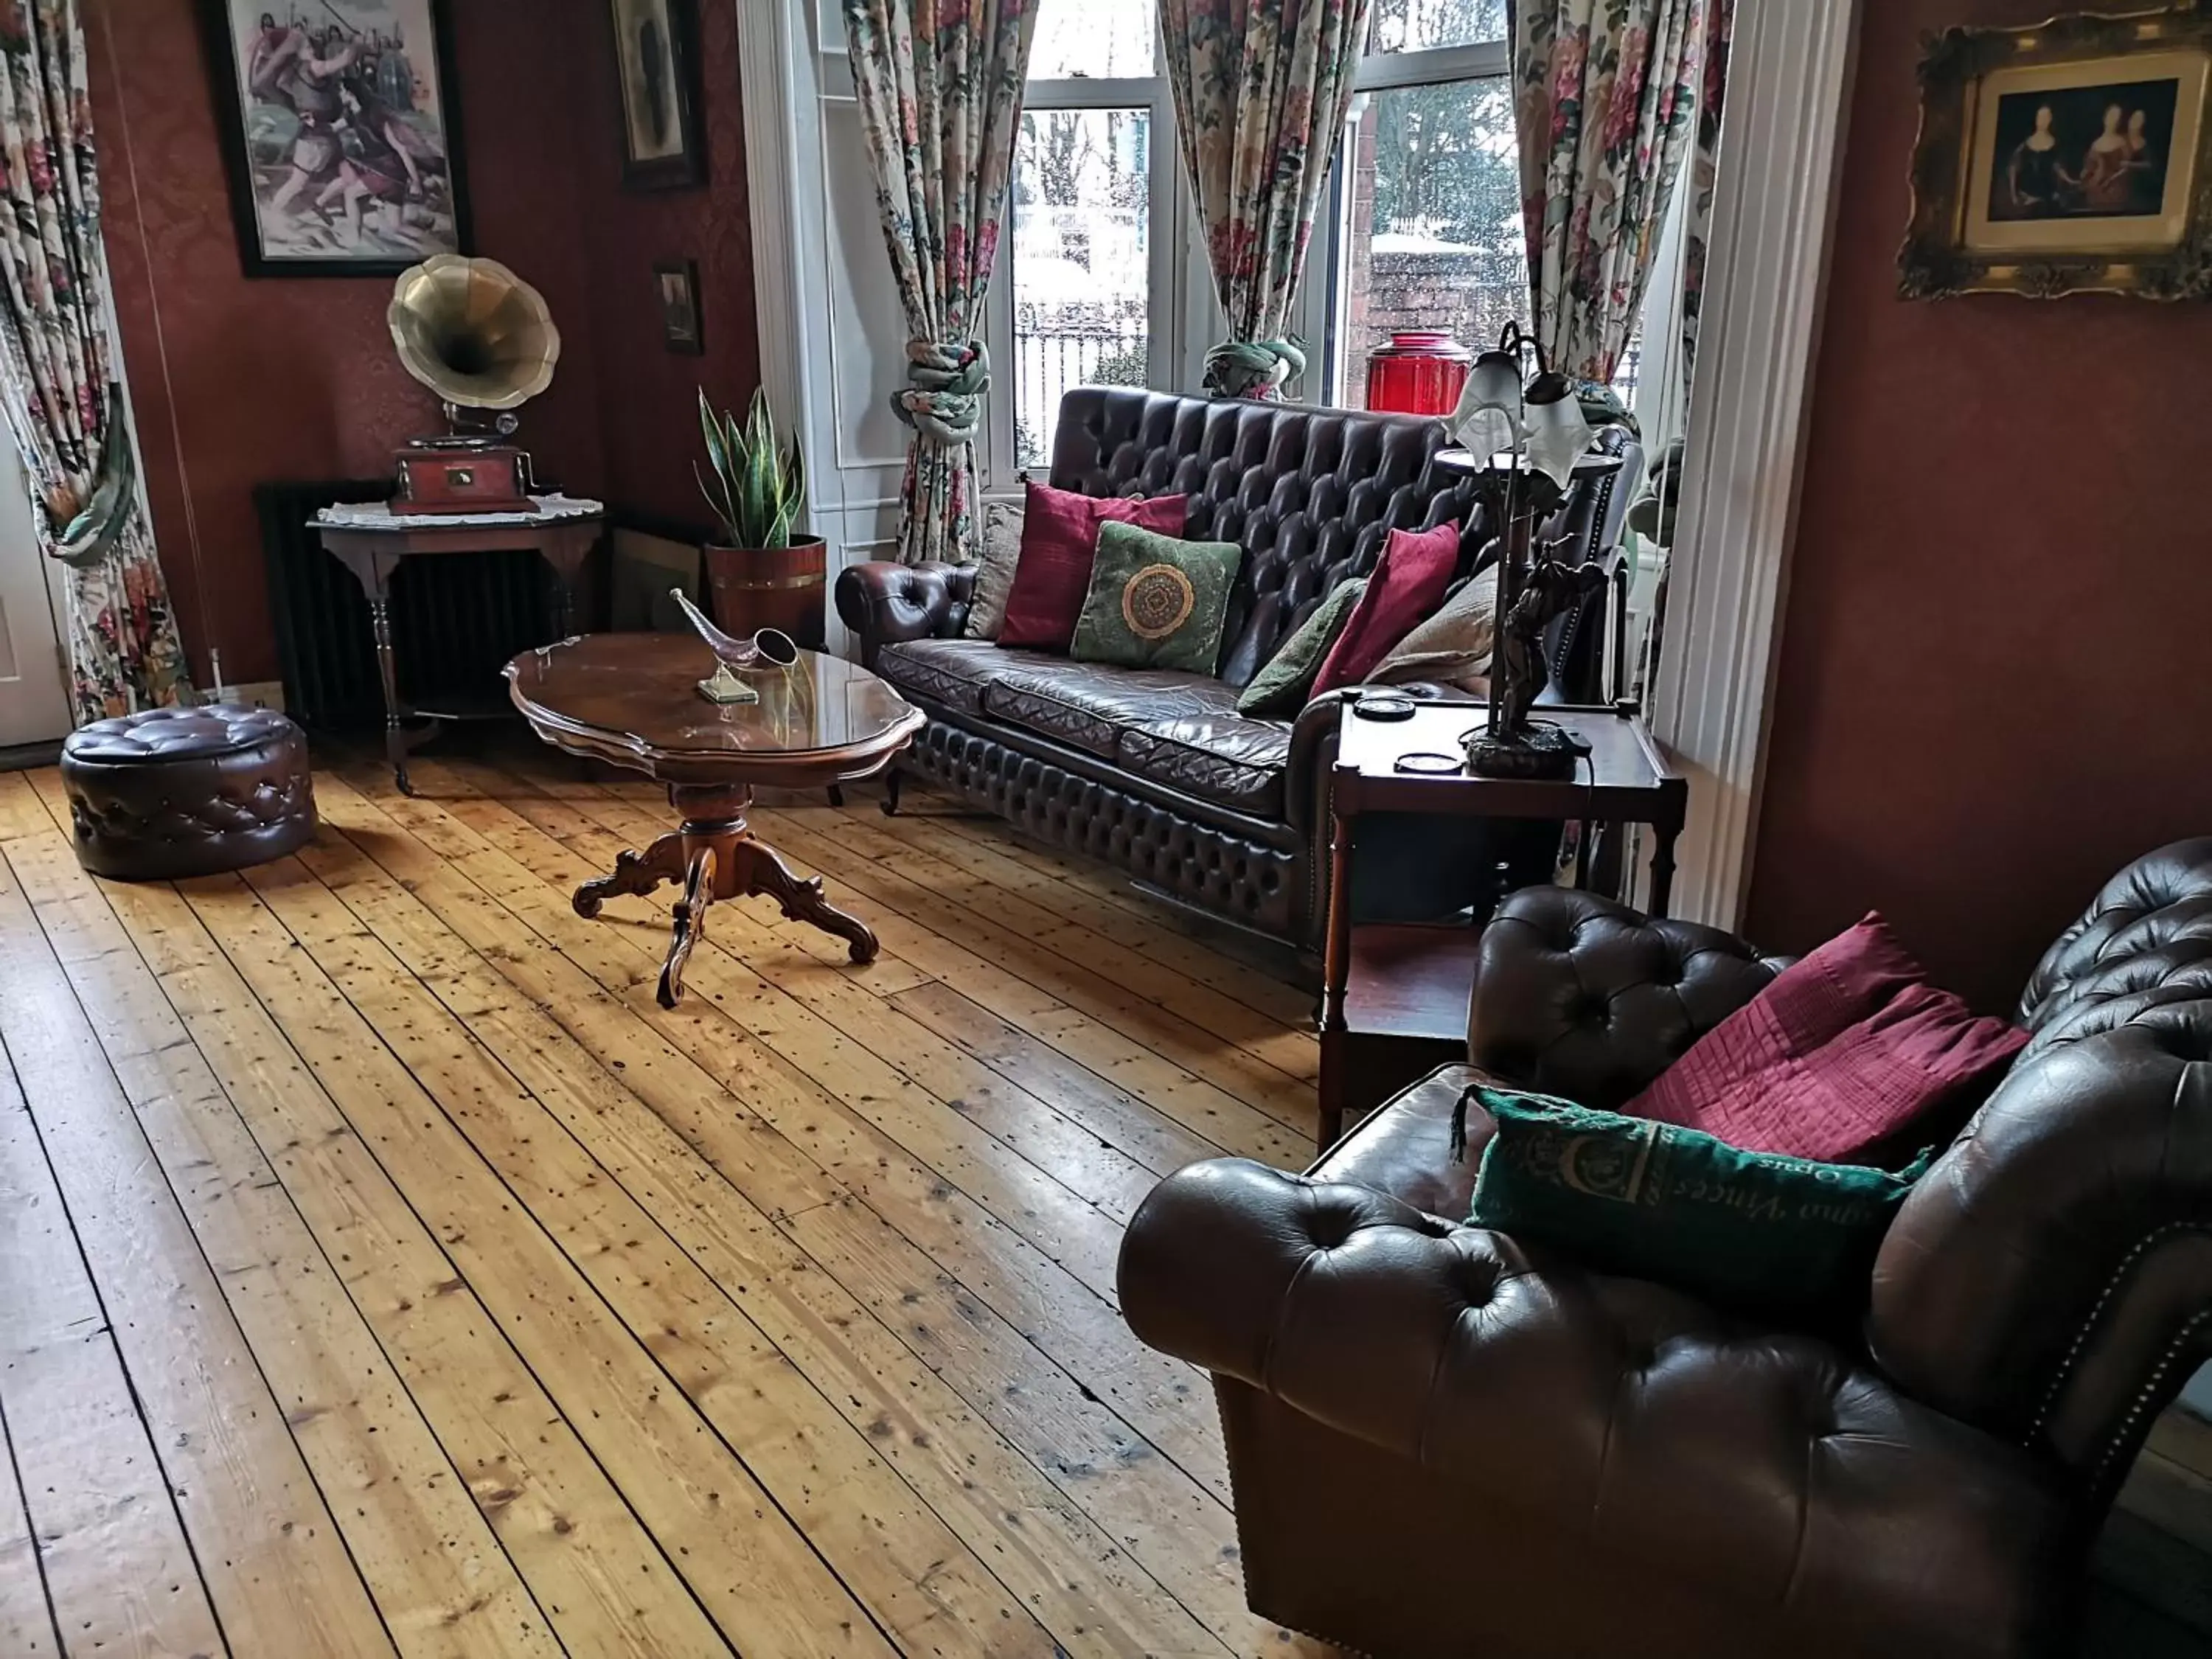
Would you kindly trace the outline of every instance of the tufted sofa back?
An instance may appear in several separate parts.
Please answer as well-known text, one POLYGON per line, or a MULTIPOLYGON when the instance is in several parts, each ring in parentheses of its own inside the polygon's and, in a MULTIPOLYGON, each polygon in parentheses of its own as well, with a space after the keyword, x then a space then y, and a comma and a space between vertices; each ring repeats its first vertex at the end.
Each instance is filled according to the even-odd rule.
MULTIPOLYGON (((1235 686, 1248 683, 1289 633, 1337 580, 1372 570, 1389 529, 1424 530, 1447 520, 1465 521, 1474 504, 1472 484, 1434 468, 1433 455, 1451 442, 1442 421, 1292 404, 1193 398, 1133 389, 1087 386, 1070 391, 1062 401, 1050 472, 1051 485, 1094 496, 1188 495, 1189 538, 1237 542, 1246 554, 1230 602, 1219 678, 1235 686)), ((1468 536, 1462 556, 1471 562, 1486 537, 1468 536)))

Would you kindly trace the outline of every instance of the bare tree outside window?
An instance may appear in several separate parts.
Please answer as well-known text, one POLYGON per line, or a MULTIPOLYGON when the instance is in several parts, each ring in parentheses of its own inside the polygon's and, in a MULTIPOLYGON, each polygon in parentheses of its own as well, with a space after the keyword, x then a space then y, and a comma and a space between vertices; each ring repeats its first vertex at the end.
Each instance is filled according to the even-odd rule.
POLYGON ((1480 44, 1505 39, 1508 30, 1506 0, 1375 0, 1370 14, 1369 51, 1380 53, 1409 52, 1480 44))
MULTIPOLYGON (((1527 270, 1510 89, 1504 76, 1385 89, 1368 95, 1350 140, 1350 194, 1344 250, 1343 400, 1364 404, 1367 356, 1400 329, 1445 329, 1471 348, 1495 340, 1504 323, 1527 312, 1527 270)), ((1399 0, 1401 5, 1484 7, 1488 0, 1399 0)))
POLYGON ((1017 465, 1025 470, 1047 465, 1060 398, 1069 386, 1088 384, 1143 386, 1149 347, 1150 112, 1138 109, 1060 109, 1026 111, 1017 141, 1013 187, 1012 280, 1013 284, 1017 465))
MULTIPOLYGON (((1015 361, 1001 380, 1015 398, 1015 465, 1026 471, 1048 464, 1061 397, 1075 385, 1145 385, 1150 350, 1152 109, 1128 106, 1041 107, 1033 100, 1022 118, 1015 150, 1009 261, 1015 361)), ((1043 0, 1029 72, 1032 82, 1057 82, 1060 104, 1086 80, 1150 80, 1157 76, 1155 0, 1043 0)))

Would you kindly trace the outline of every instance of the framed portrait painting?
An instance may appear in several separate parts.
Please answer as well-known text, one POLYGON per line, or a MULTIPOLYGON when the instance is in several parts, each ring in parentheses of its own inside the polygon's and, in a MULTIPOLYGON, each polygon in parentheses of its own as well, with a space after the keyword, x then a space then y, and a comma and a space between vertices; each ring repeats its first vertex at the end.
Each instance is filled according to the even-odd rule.
POLYGON ((667 189, 700 184, 706 179, 705 155, 700 131, 697 22, 692 0, 609 0, 615 37, 615 60, 619 86, 625 186, 640 190, 667 189))
POLYGON ((243 265, 247 276, 393 275, 435 253, 467 252, 470 232, 447 34, 440 0, 349 0, 343 7, 308 6, 303 0, 202 0, 216 100, 243 265))
POLYGON ((2205 107, 2212 80, 2212 9, 2191 7, 2121 15, 2073 15, 2023 29, 1954 29, 1936 41, 1922 66, 1923 114, 1913 174, 1914 216, 1900 255, 1900 293, 1913 298, 1996 290, 2048 297, 2081 291, 2120 292, 2160 299, 2212 298, 2212 129, 2205 107))

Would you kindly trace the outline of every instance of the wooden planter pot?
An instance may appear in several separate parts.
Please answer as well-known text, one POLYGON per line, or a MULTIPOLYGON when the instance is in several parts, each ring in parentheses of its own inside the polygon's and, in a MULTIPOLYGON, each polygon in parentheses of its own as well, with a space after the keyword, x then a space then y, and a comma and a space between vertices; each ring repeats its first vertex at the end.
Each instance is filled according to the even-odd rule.
POLYGON ((745 639, 765 626, 781 629, 805 648, 821 650, 825 638, 825 544, 820 537, 807 536, 782 549, 760 550, 709 545, 703 550, 715 625, 732 635, 745 639))

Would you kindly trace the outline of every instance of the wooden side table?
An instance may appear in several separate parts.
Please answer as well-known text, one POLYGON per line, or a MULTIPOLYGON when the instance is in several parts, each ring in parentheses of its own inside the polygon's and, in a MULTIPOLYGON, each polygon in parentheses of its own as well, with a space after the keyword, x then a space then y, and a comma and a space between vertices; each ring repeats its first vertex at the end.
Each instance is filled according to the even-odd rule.
MULTIPOLYGON (((1348 701, 1342 713, 1338 759, 1332 776, 1332 865, 1322 1011, 1318 1147, 1324 1152, 1340 1138, 1347 1114, 1362 1115, 1437 1064, 1464 1056, 1467 1007, 1480 929, 1450 925, 1353 924, 1352 899, 1358 820, 1368 812, 1650 824, 1658 835, 1651 861, 1651 914, 1666 915, 1686 801, 1686 784, 1638 714, 1626 709, 1545 708, 1537 712, 1589 744, 1589 753, 1571 781, 1401 772, 1398 762, 1409 754, 1460 756, 1462 734, 1485 723, 1487 708, 1480 702, 1421 704, 1410 720, 1380 721, 1360 717, 1348 701)), ((1577 880, 1587 880, 1590 836, 1584 834, 1577 880)))
POLYGON ((395 514, 382 504, 343 505, 325 509, 311 522, 325 548, 352 573, 368 600, 386 714, 386 751, 399 789, 411 794, 405 758, 453 715, 406 707, 400 699, 389 613, 390 583, 394 571, 409 557, 489 551, 535 550, 550 568, 554 577, 554 638, 569 635, 575 580, 604 532, 605 510, 599 502, 554 495, 538 499, 538 510, 531 514, 395 514))

